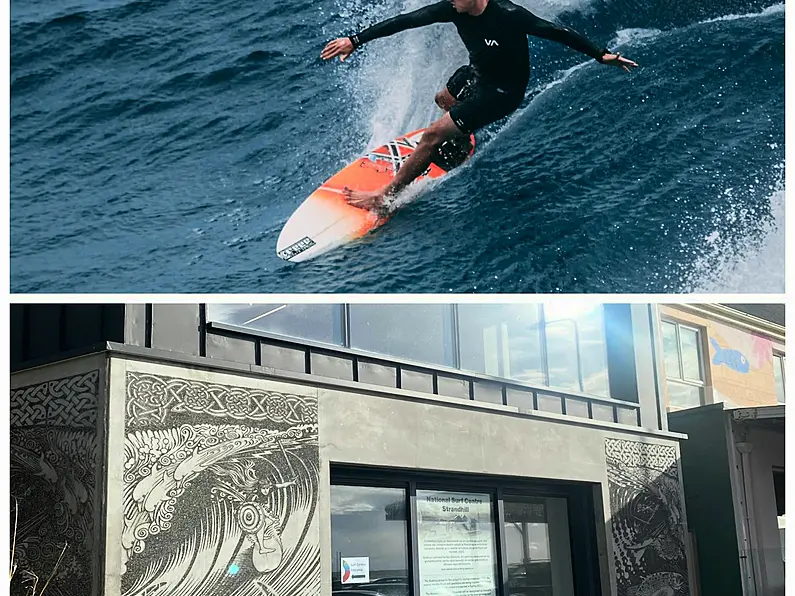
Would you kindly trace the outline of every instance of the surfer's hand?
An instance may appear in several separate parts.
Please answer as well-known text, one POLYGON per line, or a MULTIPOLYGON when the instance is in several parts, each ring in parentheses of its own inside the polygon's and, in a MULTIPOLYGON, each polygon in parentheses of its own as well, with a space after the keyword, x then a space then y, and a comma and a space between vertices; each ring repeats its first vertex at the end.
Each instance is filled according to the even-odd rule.
POLYGON ((324 60, 328 60, 340 55, 340 61, 343 62, 355 49, 351 40, 347 37, 342 37, 329 42, 321 52, 321 58, 324 60))
POLYGON ((638 64, 621 56, 620 53, 612 54, 608 53, 603 55, 601 62, 607 65, 616 66, 621 68, 627 72, 631 72, 630 67, 634 68, 638 67, 638 64))

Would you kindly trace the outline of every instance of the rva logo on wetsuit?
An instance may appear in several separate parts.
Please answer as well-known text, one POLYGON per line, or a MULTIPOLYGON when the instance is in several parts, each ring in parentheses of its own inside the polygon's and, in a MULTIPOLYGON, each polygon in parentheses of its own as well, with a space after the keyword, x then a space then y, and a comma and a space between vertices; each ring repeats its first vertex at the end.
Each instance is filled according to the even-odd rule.
POLYGON ((498 40, 492 40, 486 39, 484 40, 486 45, 491 47, 492 46, 497 46, 499 45, 497 41, 498 40))

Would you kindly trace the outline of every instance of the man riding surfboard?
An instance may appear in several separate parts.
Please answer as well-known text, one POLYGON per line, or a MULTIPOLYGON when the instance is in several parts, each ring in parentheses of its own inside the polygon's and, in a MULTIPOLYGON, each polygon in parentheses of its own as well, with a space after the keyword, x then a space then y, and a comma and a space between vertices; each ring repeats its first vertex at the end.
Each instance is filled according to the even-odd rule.
POLYGON ((446 113, 426 129, 418 146, 387 185, 375 191, 344 190, 348 203, 361 208, 370 209, 382 206, 384 198, 398 193, 427 169, 440 147, 447 142, 466 142, 471 133, 514 112, 521 105, 530 77, 527 34, 562 43, 604 64, 620 67, 628 72, 636 63, 606 49, 599 48, 577 32, 542 19, 509 0, 444 0, 417 10, 383 21, 356 34, 330 41, 321 52, 321 59, 328 60, 338 56, 342 62, 356 49, 367 42, 406 30, 436 23, 454 23, 469 53, 470 64, 460 68, 451 76, 446 85, 435 97, 436 104, 446 113))

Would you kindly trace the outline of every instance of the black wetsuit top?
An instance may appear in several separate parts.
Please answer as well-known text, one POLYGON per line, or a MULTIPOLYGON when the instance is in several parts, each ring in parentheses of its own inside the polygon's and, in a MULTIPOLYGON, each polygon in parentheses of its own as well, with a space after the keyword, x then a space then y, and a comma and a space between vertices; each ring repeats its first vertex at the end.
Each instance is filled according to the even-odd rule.
POLYGON ((524 94, 529 80, 529 54, 527 44, 527 35, 560 42, 599 61, 607 51, 599 48, 577 32, 542 19, 509 0, 489 0, 484 12, 477 16, 457 12, 450 0, 443 0, 427 7, 386 20, 350 37, 355 48, 369 41, 409 29, 437 23, 453 22, 469 53, 470 61, 480 83, 495 87, 511 95, 524 94))

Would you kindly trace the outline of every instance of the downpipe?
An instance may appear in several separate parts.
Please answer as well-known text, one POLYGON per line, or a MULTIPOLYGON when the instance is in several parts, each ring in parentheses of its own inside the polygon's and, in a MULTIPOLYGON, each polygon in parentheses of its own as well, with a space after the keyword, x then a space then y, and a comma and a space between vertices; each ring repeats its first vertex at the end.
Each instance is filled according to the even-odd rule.
POLYGON ((742 529, 744 542, 747 546, 747 556, 743 558, 745 570, 744 577, 749 577, 746 596, 754 596, 761 595, 759 584, 761 573, 759 562, 758 542, 755 522, 753 492, 752 486, 750 456, 754 444, 744 441, 735 442, 735 446, 740 455, 740 474, 742 485, 742 492, 744 504, 742 529))

